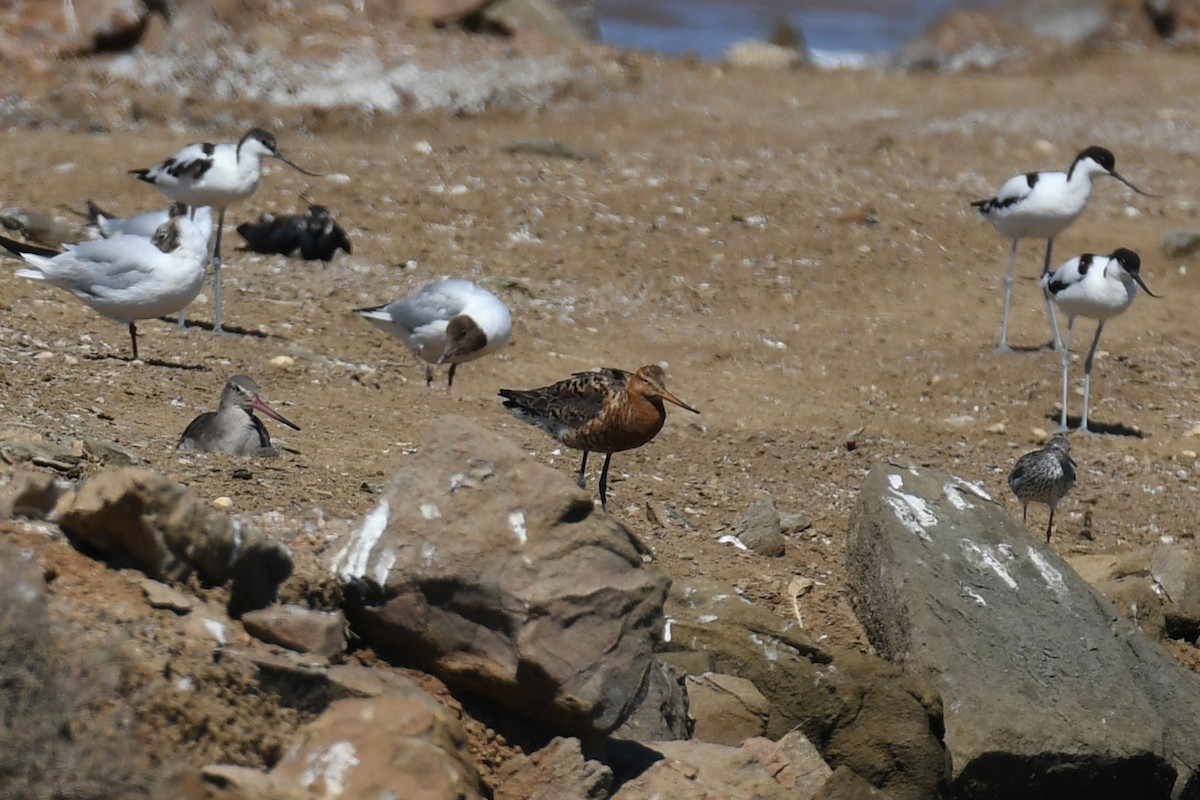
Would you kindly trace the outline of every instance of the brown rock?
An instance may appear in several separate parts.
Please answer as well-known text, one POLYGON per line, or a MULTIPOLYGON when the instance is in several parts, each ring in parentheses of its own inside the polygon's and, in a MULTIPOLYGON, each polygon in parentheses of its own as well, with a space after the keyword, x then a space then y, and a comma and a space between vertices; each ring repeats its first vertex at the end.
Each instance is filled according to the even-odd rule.
POLYGON ((399 13, 412 20, 441 25, 459 21, 485 8, 493 0, 400 0, 396 5, 399 13))
POLYGON ((380 649, 399 649, 450 684, 483 695, 554 731, 581 736, 606 733, 617 727, 645 696, 668 579, 645 568, 627 532, 609 516, 595 512, 591 498, 562 473, 538 463, 512 443, 466 419, 447 416, 438 421, 421 455, 409 460, 360 529, 342 538, 330 567, 347 583, 348 613, 355 630, 380 649))
POLYGON ((313 653, 328 657, 336 656, 345 649, 345 616, 340 612, 325 612, 294 605, 277 605, 243 614, 241 620, 248 633, 262 641, 282 646, 295 651, 313 653))
POLYGON ((602 800, 608 797, 612 779, 612 771, 601 763, 584 759, 579 739, 555 737, 549 744, 525 758, 511 763, 497 782, 493 800, 602 800))
POLYGON ((467 752, 465 734, 459 720, 427 694, 415 692, 406 695, 388 694, 376 698, 342 700, 332 703, 322 715, 301 729, 296 740, 270 774, 275 783, 311 792, 318 797, 372 798, 393 797, 409 800, 483 800, 483 787, 467 752))
POLYGON ((737 746, 748 738, 761 736, 765 733, 770 711, 767 700, 752 682, 743 678, 717 673, 706 673, 699 676, 688 676, 685 680, 689 712, 695 722, 693 734, 696 739, 707 742, 737 746))
POLYGON ((888 800, 888 795, 872 786, 870 782, 866 780, 847 767, 843 766, 834 771, 815 796, 815 800, 888 800))
POLYGON ((34 519, 45 519, 53 509, 59 496, 59 490, 54 477, 45 473, 18 472, 0 476, 0 520, 19 516, 34 519))
POLYGON ((143 0, 92 0, 88 2, 64 3, 51 0, 33 0, 29 2, 7 4, 0 12, 0 21, 7 32, 31 45, 56 56, 79 55, 132 46, 137 41, 149 12, 143 0))
POLYGON ((291 556, 286 547, 250 527, 239 524, 189 493, 185 487, 149 470, 131 467, 104 471, 83 482, 65 504, 58 520, 62 528, 113 558, 128 558, 156 580, 179 581, 194 573, 212 584, 232 583, 230 610, 233 615, 268 604, 280 583, 291 573, 291 556))

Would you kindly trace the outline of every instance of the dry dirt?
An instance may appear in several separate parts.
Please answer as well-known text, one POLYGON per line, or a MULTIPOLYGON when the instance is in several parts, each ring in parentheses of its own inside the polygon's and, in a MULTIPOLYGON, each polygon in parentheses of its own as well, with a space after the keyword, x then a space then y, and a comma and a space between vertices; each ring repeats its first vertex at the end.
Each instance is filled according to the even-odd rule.
MULTIPOLYGON (((1100 180, 1087 214, 1056 243, 1056 260, 1126 246, 1142 254, 1144 279, 1163 299, 1142 296, 1105 330, 1093 382, 1092 418, 1109 435, 1072 437, 1080 480, 1060 509, 1054 547, 1064 554, 1107 552, 1196 536, 1198 500, 1197 257, 1167 258, 1159 245, 1171 231, 1199 227, 1200 61, 1194 53, 1068 55, 995 73, 898 75, 872 72, 764 72, 601 52, 590 57, 602 81, 537 111, 496 110, 475 116, 424 114, 349 123, 334 116, 233 108, 227 127, 197 128, 143 121, 135 131, 73 132, 25 127, 0 131, 5 167, 3 205, 60 213, 90 197, 123 213, 159 207, 162 198, 127 174, 197 140, 235 138, 252 125, 272 127, 289 158, 335 177, 313 180, 277 164, 253 199, 230 213, 231 224, 302 206, 301 196, 331 207, 352 238, 355 253, 328 266, 232 252, 238 236, 226 239, 225 322, 241 333, 223 336, 153 320, 140 325, 143 362, 130 363, 128 334, 66 294, 0 271, 0 414, 39 433, 112 440, 205 498, 231 497, 235 514, 308 523, 289 543, 311 555, 367 511, 398 465, 420 452, 432 419, 453 412, 493 427, 572 479, 579 458, 505 413, 497 389, 536 387, 589 367, 664 364, 670 389, 703 411, 698 418, 674 408, 655 442, 613 459, 609 511, 654 549, 654 567, 675 578, 702 576, 732 583, 755 601, 790 615, 786 586, 795 574, 817 581, 800 603, 811 634, 833 644, 870 649, 849 607, 843 559, 847 522, 867 469, 885 459, 934 466, 977 481, 1020 513, 1005 484, 1009 468, 1057 423, 1059 356, 1040 348, 1048 333, 1036 284, 1043 244, 1022 245, 1011 332, 1017 355, 995 355, 1007 243, 967 205, 1022 170, 1063 168, 1089 143, 1112 148, 1121 173, 1160 198, 1137 197, 1114 181, 1100 180), (502 354, 460 367, 453 394, 424 386, 423 370, 399 343, 357 318, 351 309, 393 300, 444 274, 470 278, 497 292, 514 312, 514 338, 502 354), (171 447, 192 416, 214 407, 225 378, 242 371, 257 378, 266 400, 303 428, 298 433, 266 423, 286 452, 274 460, 177 455, 171 447), (769 494, 782 510, 812 518, 781 558, 763 558, 718 542, 753 502, 769 494), (582 160, 505 151, 521 139, 552 139, 595 157, 582 160)), ((1071 413, 1079 412, 1081 364, 1094 324, 1081 319, 1073 347, 1071 413)), ((88 579, 76 576, 51 587, 89 621, 88 579)), ((211 322, 211 303, 206 299, 188 309, 189 320, 211 322)), ((61 576, 89 568, 59 552, 61 576)), ((1030 509, 1031 536, 1040 536, 1045 508, 1030 509)), ((268 764, 271 747, 240 760, 268 764)), ((198 763, 230 752, 195 752, 198 763)))

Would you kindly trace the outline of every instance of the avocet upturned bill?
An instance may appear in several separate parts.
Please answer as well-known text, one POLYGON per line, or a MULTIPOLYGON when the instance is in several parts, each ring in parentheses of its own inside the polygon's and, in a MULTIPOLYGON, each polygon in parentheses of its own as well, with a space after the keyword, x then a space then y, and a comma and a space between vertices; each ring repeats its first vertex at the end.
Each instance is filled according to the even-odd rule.
POLYGON ((188 145, 172 156, 149 168, 129 171, 140 179, 156 186, 174 200, 193 207, 210 206, 218 211, 213 257, 214 271, 214 332, 223 332, 220 279, 222 232, 226 208, 251 196, 259 187, 263 173, 262 158, 269 157, 279 159, 303 174, 319 178, 317 173, 309 172, 284 156, 278 149, 274 135, 262 129, 252 129, 236 143, 201 143, 188 145))
POLYGON ((42 248, 34 248, 0 237, 0 244, 23 258, 32 268, 16 270, 16 275, 46 282, 66 290, 104 316, 128 324, 134 359, 138 358, 136 321, 176 313, 193 301, 203 285, 207 255, 207 241, 199 227, 187 218, 186 208, 180 203, 173 207, 172 216, 156 230, 151 240, 136 235, 94 240, 69 246, 64 252, 51 256, 42 248))
POLYGON ((1028 505, 1032 502, 1045 503, 1049 508, 1049 517, 1046 533, 1047 544, 1051 540, 1054 515, 1057 504, 1071 489, 1076 479, 1076 462, 1072 459, 1070 442, 1062 436, 1054 436, 1043 448, 1021 455, 1007 479, 1011 489, 1023 505, 1023 523, 1027 521, 1028 505))
POLYGON ((270 436, 264 424, 254 414, 255 409, 298 432, 299 428, 261 400, 256 382, 247 375, 234 375, 227 382, 222 391, 217 411, 200 414, 188 425, 176 447, 179 451, 222 452, 237 456, 251 454, 271 447, 270 436))
POLYGON ((697 414, 701 413, 666 389, 664 371, 659 365, 646 365, 633 372, 612 368, 579 373, 549 386, 530 390, 500 389, 505 407, 518 418, 540 428, 568 447, 584 451, 577 478, 577 486, 584 489, 589 451, 606 453, 599 484, 599 493, 602 509, 607 510, 607 477, 613 453, 637 448, 651 441, 663 427, 666 415, 664 400, 697 414))
POLYGON ((1062 352, 1062 406, 1059 432, 1069 431, 1067 413, 1069 350, 1072 329, 1075 318, 1079 316, 1097 320, 1098 325, 1084 364, 1085 373, 1083 406, 1080 429, 1087 433, 1091 373, 1095 351, 1106 321, 1124 312, 1133 302, 1138 285, 1151 297, 1158 297, 1148 288, 1140 275, 1140 259, 1137 253, 1120 247, 1109 256, 1085 254, 1067 261, 1055 271, 1044 275, 1041 284, 1061 310, 1068 315, 1066 340, 1062 352))
POLYGON ((402 340, 414 354, 426 362, 425 374, 427 385, 432 385, 435 365, 449 364, 447 391, 451 390, 457 365, 473 360, 504 347, 511 333, 511 316, 509 310, 497 296, 466 279, 442 279, 428 284, 409 297, 381 306, 355 310, 358 314, 380 329, 402 340))
MULTIPOLYGON (((1085 209, 1089 200, 1094 176, 1107 175, 1117 179, 1138 194, 1155 197, 1141 190, 1115 171, 1115 157, 1108 149, 1092 145, 1077 155, 1067 172, 1033 172, 1014 177, 1005 182, 994 197, 972 202, 1002 235, 1013 240, 1004 284, 1005 288, 1004 307, 998 352, 1012 352, 1007 340, 1008 322, 1018 241, 1023 238, 1048 239, 1042 275, 1049 273, 1054 239, 1075 221, 1085 209)), ((1062 344, 1053 305, 1047 295, 1045 302, 1052 329, 1053 350, 1061 350, 1062 344)))

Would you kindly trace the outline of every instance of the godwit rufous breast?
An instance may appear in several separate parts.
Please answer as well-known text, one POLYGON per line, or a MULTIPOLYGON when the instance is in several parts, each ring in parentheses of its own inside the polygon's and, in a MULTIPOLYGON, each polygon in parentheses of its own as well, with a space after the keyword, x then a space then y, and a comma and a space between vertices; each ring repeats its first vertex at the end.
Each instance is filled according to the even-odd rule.
POLYGON ((223 452, 235 455, 247 455, 271 446, 271 439, 262 421, 255 416, 254 411, 259 411, 295 430, 301 430, 261 400, 256 382, 247 375, 235 375, 228 380, 221 394, 218 411, 200 414, 187 426, 177 445, 177 449, 207 452, 223 452))
POLYGON ((356 310, 358 314, 377 327, 402 340, 414 354, 426 362, 425 374, 427 385, 432 385, 435 365, 449 364, 447 391, 451 389, 457 365, 471 361, 498 350, 506 344, 511 332, 511 315, 504 303, 492 293, 467 280, 459 279, 443 279, 426 285, 413 295, 386 305, 356 310))
POLYGON ((501 389, 499 394, 505 398, 504 405, 518 418, 541 428, 567 446, 584 452, 577 479, 580 488, 584 488, 588 454, 592 451, 606 453, 599 484, 599 495, 602 506, 606 511, 607 474, 613 453, 639 447, 650 441, 662 429, 666 416, 664 400, 697 414, 698 410, 679 399, 665 388, 663 368, 649 364, 632 373, 613 368, 577 373, 570 378, 542 388, 524 391, 501 389))
POLYGON ((44 248, 35 248, 0 237, 0 244, 23 258, 32 268, 18 270, 15 275, 45 281, 66 290, 104 316, 129 325, 134 360, 138 359, 136 320, 150 319, 178 312, 194 300, 202 287, 207 250, 207 239, 201 229, 187 217, 185 206, 173 205, 171 216, 157 228, 150 239, 132 235, 87 241, 50 256, 44 248))
POLYGON ((1055 436, 1042 448, 1025 454, 1019 458, 1008 479, 1010 487, 1023 505, 1023 523, 1027 518, 1027 510, 1030 503, 1035 502, 1047 504, 1049 508, 1049 518, 1046 534, 1047 543, 1051 538, 1054 514, 1057 504, 1071 489, 1076 479, 1075 464, 1070 454, 1071 447, 1069 441, 1061 436, 1055 436))
MULTIPOLYGON (((1018 241, 1023 238, 1048 239, 1042 274, 1049 273, 1054 239, 1075 221, 1085 209, 1090 196, 1094 176, 1108 175, 1115 178, 1137 193, 1149 196, 1115 171, 1115 159, 1111 151, 1092 145, 1077 155, 1067 172, 1033 172, 1014 177, 1005 182, 994 197, 971 202, 1003 235, 1013 241, 1005 280, 1005 294, 1000 341, 997 352, 1011 352, 1007 339, 1008 321, 1018 241)), ((1053 306, 1047 295, 1045 302, 1052 329, 1052 345, 1054 350, 1060 350, 1062 345, 1053 306)))
POLYGON ((1069 350, 1072 327, 1076 317, 1081 316, 1097 320, 1098 325, 1085 361, 1084 397, 1080 429, 1088 433, 1088 416, 1090 392, 1090 378, 1094 356, 1101 333, 1107 320, 1122 313, 1132 304, 1138 285, 1152 297, 1159 297, 1148 289, 1140 275, 1140 259, 1137 253, 1120 247, 1109 256, 1085 254, 1067 261, 1054 272, 1044 275, 1041 282, 1044 290, 1068 316, 1068 327, 1061 361, 1062 381, 1062 406, 1059 432, 1068 431, 1067 414, 1069 350))
POLYGON ((248 132, 236 143, 200 143, 188 145, 172 156, 149 168, 129 171, 140 179, 156 186, 174 200, 195 207, 210 206, 218 210, 217 230, 213 256, 214 272, 214 331, 223 332, 220 279, 222 232, 226 208, 251 196, 259 187, 263 173, 263 157, 272 157, 282 161, 305 175, 320 177, 298 166, 279 151, 274 136, 265 130, 255 129, 248 132))

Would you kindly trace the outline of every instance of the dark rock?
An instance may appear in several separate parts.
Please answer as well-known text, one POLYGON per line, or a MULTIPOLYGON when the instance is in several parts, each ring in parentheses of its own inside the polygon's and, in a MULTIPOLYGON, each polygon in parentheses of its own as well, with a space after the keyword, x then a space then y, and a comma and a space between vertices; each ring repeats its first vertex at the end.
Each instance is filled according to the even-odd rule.
POLYGON ((616 737, 638 741, 665 741, 689 738, 688 699, 674 668, 661 660, 657 660, 646 681, 646 695, 638 702, 630 714, 611 735, 616 737))
POLYGON ((615 730, 646 694, 646 683, 655 667, 654 649, 668 579, 645 568, 627 532, 608 515, 594 513, 591 498, 560 472, 535 461, 516 445, 464 418, 448 416, 438 422, 419 456, 409 460, 361 527, 338 542, 330 568, 345 581, 351 626, 378 650, 415 661, 448 683, 500 703, 553 732, 587 737, 615 730))
POLYGON ((739 523, 736 535, 740 541, 753 552, 770 557, 784 556, 786 542, 782 529, 781 517, 773 498, 767 497, 755 503, 748 508, 739 523))
POLYGON ((955 796, 1046 798, 1065 796, 1162 798, 1200 795, 1200 678, 1179 665, 1093 591, 1057 554, 999 505, 966 481, 937 471, 880 464, 870 472, 851 523, 847 560, 854 607, 878 653, 938 686, 945 699, 946 743, 953 757, 955 796))
POLYGON ((219 585, 231 582, 230 613, 236 616, 245 611, 266 606, 291 571, 291 556, 286 546, 263 535, 258 530, 231 519, 189 493, 184 486, 152 471, 131 467, 101 472, 81 483, 59 516, 61 528, 111 557, 129 559, 151 577, 165 581, 181 581, 194 572, 206 582, 219 585))

